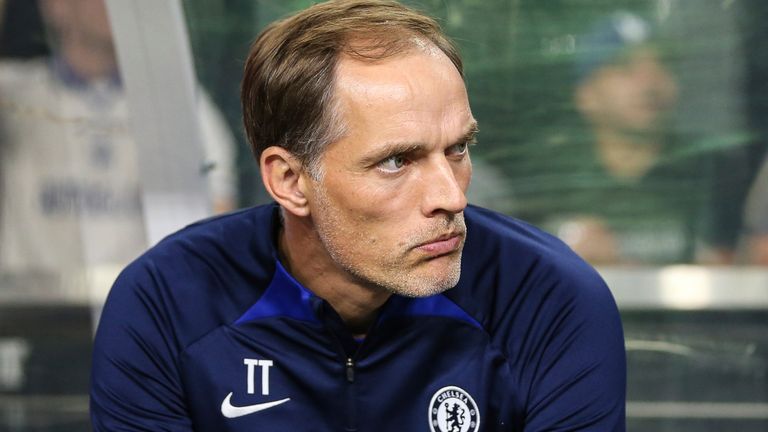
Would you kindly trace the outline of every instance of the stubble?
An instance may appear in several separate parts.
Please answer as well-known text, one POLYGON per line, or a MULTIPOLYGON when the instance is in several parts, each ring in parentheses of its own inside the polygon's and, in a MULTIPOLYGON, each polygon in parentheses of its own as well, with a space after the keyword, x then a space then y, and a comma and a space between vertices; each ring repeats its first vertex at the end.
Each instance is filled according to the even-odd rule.
POLYGON ((363 284, 373 288, 384 289, 398 295, 409 297, 425 297, 441 293, 455 286, 460 278, 461 268, 461 248, 449 255, 431 259, 449 260, 441 271, 430 269, 430 259, 417 256, 413 251, 417 246, 448 231, 466 233, 463 214, 437 216, 430 221, 432 225, 422 227, 409 232, 393 247, 385 244, 374 235, 356 227, 351 221, 347 221, 330 200, 322 186, 318 184, 316 189, 317 207, 313 217, 318 236, 332 260, 342 269, 363 284), (361 252, 364 247, 373 250, 374 254, 361 252))

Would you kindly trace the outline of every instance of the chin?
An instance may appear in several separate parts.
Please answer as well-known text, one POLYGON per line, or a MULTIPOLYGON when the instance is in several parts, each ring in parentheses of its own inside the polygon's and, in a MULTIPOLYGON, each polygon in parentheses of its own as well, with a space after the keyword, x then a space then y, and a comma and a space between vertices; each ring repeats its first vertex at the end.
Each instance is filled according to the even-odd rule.
POLYGON ((357 262, 352 265, 351 260, 334 259, 337 264, 362 285, 377 290, 383 290, 401 296, 415 298, 427 297, 445 292, 458 284, 461 271, 461 250, 455 253, 427 260, 421 259, 415 262, 404 263, 405 259, 391 260, 385 264, 368 262, 357 262))
POLYGON ((439 294, 455 287, 458 283, 460 275, 460 266, 456 265, 444 270, 425 275, 411 275, 398 277, 399 280, 387 287, 389 291, 400 296, 416 298, 427 297, 439 294))
POLYGON ((389 288, 389 291, 400 296, 412 298, 421 298, 428 297, 442 293, 452 288, 453 285, 449 286, 445 285, 417 286, 389 288))

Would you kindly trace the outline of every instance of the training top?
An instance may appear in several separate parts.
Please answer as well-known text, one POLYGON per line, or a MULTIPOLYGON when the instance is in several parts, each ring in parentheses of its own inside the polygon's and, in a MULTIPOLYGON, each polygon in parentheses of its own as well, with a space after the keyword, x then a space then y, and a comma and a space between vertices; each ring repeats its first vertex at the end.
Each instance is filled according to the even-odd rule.
POLYGON ((199 222, 171 235, 127 267, 117 279, 103 311, 94 346, 91 397, 92 424, 95 431, 404 431, 425 432, 530 431, 625 431, 626 364, 621 323, 615 302, 600 276, 557 239, 521 221, 470 205, 465 212, 467 231, 458 285, 442 294, 421 299, 392 295, 382 308, 375 324, 363 340, 355 339, 329 304, 301 285, 280 264, 275 244, 280 225, 279 207, 272 203, 199 222))

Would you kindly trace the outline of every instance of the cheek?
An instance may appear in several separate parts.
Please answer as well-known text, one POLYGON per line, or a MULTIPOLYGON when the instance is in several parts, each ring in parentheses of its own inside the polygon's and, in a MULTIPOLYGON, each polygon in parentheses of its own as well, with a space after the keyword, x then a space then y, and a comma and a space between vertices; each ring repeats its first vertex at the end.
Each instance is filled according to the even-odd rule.
POLYGON ((389 256, 409 244, 408 239, 412 238, 412 232, 408 228, 416 225, 416 221, 409 217, 417 211, 417 192, 411 184, 396 188, 368 185, 359 187, 342 197, 344 207, 348 222, 349 234, 356 239, 358 243, 350 245, 358 251, 358 257, 376 256, 378 260, 383 256, 389 256))
POLYGON ((412 196, 414 189, 405 182, 389 181, 385 184, 367 180, 365 181, 350 181, 345 188, 331 189, 337 191, 334 195, 334 199, 350 218, 359 223, 375 223, 379 225, 389 222, 398 223, 397 219, 402 218, 409 204, 414 207, 415 202, 412 196))
POLYGON ((470 157, 468 154, 466 162, 461 164, 454 170, 454 174, 458 184, 464 193, 466 194, 469 184, 470 184, 473 172, 473 169, 470 157))
POLYGON ((616 86, 609 92, 605 95, 604 100, 605 105, 604 109, 609 112, 617 109, 622 110, 626 110, 631 109, 640 94, 642 94, 638 87, 630 83, 629 85, 625 86, 624 85, 616 86))

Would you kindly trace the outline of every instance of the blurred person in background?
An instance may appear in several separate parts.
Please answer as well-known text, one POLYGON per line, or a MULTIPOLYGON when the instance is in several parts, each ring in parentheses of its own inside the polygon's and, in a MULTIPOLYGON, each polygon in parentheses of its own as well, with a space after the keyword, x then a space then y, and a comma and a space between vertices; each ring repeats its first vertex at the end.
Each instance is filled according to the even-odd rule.
MULTIPOLYGON (((147 245, 142 213, 141 192, 136 146, 130 132, 130 115, 118 68, 104 0, 39 0, 39 8, 48 32, 51 55, 21 60, 4 59, 0 64, 0 120, 3 133, 0 158, 2 178, 0 228, 0 269, 17 272, 53 272, 82 269, 86 265, 122 265, 138 255, 147 245)), ((215 167, 207 174, 216 212, 231 209, 236 201, 232 169, 233 139, 222 118, 201 91, 200 114, 207 164, 215 167)))
MULTIPOLYGON (((570 147, 566 157, 564 189, 561 197, 554 201, 544 225, 555 232, 583 257, 594 264, 657 264, 693 262, 704 256, 719 256, 720 245, 712 244, 710 215, 713 210, 714 170, 717 154, 691 140, 686 142, 674 134, 671 121, 678 102, 678 83, 674 74, 663 62, 661 49, 654 39, 654 29, 646 20, 627 12, 618 12, 593 25, 577 42, 576 65, 577 84, 574 93, 574 105, 586 125, 584 141, 570 147)), ((735 241, 721 247, 729 250, 735 241)))

